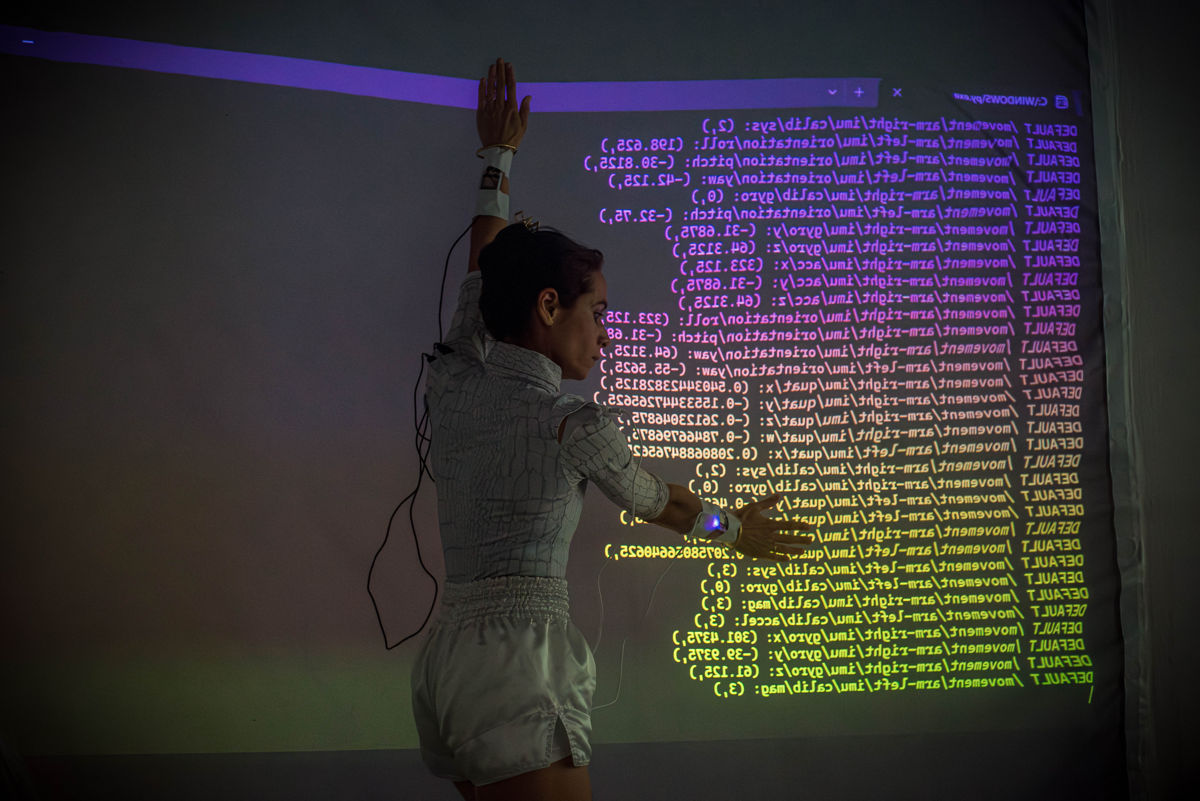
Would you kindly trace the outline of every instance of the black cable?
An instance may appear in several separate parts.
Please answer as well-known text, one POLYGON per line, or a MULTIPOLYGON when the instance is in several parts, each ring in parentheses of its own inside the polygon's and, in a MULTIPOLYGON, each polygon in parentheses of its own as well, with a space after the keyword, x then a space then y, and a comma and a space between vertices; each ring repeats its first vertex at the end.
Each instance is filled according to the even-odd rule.
POLYGON ((461 240, 471 229, 474 223, 474 218, 472 221, 456 239, 447 254, 441 283, 441 287, 439 295, 438 318, 438 327, 439 329, 438 342, 441 343, 443 336, 443 330, 442 317, 444 302, 446 279, 448 274, 449 262, 451 255, 461 240))
POLYGON ((416 501, 424 476, 428 475, 432 482, 436 483, 428 463, 428 454, 432 439, 429 429, 430 421, 427 399, 423 406, 423 411, 418 418, 418 394, 426 363, 434 361, 446 348, 442 345, 443 331, 443 308, 446 283, 451 255, 464 236, 472 229, 473 221, 453 242, 446 257, 439 296, 438 317, 438 338, 434 348, 435 354, 422 353, 418 375, 413 387, 414 444, 419 464, 417 481, 413 490, 399 502, 390 515, 383 540, 373 557, 368 571, 367 588, 384 641, 386 650, 390 650, 421 633, 435 610, 440 587, 436 578, 424 563, 416 530, 414 511, 416 501), (377 560, 389 541, 391 526, 397 514, 407 502, 409 506, 409 519, 418 561, 423 571, 434 582, 435 588, 434 598, 420 627, 395 643, 389 644, 388 637, 376 599, 371 589, 371 581, 377 560))

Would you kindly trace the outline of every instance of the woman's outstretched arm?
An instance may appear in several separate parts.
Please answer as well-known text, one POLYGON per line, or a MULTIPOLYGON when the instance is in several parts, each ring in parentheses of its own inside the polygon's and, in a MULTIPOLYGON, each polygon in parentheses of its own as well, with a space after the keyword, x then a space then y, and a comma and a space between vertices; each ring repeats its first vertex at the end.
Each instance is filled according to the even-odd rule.
MULTIPOLYGON (((740 521, 740 530, 734 549, 750 557, 785 561, 800 554, 813 541, 813 537, 797 533, 812 530, 812 526, 804 522, 769 518, 762 513, 777 504, 781 497, 776 494, 738 508, 734 513, 740 521)), ((702 507, 700 499, 686 487, 668 483, 669 495, 668 503, 659 516, 649 522, 665 527, 685 535, 692 531, 702 507)))

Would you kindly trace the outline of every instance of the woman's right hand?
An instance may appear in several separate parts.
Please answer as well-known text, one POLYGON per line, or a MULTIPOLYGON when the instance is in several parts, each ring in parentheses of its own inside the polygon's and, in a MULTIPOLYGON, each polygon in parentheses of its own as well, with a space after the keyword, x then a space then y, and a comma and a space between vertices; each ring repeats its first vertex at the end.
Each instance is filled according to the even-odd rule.
POLYGON ((530 108, 531 96, 525 96, 518 107, 516 99, 516 80, 513 66, 499 58, 489 67, 487 77, 480 80, 476 118, 479 137, 483 147, 499 144, 518 146, 526 131, 530 108))

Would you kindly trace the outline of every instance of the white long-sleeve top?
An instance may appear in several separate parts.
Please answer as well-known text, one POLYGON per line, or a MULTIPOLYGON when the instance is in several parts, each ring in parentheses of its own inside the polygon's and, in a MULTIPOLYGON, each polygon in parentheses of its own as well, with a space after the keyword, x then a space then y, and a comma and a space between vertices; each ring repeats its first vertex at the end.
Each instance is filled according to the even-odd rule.
POLYGON ((594 482, 611 501, 646 520, 660 515, 670 495, 664 481, 640 468, 620 428, 604 408, 581 397, 560 393, 561 369, 543 354, 488 338, 479 309, 480 273, 472 272, 461 285, 457 309, 442 353, 431 363, 427 391, 432 426, 431 463, 437 487, 439 523, 448 581, 459 582, 502 576, 564 577, 570 543, 579 520, 586 483, 594 482), (559 426, 567 419, 560 444, 559 426))

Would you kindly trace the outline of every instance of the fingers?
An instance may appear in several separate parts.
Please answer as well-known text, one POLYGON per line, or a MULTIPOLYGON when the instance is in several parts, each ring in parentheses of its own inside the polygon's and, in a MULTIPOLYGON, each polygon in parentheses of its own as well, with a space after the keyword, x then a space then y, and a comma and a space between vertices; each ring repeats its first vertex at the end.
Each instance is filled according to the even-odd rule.
POLYGON ((800 552, 804 551, 812 544, 813 540, 811 537, 803 537, 805 538, 795 540, 775 542, 776 547, 782 547, 793 551, 800 552))
MULTIPOLYGON (((515 78, 513 74, 511 65, 506 65, 502 58, 498 58, 495 63, 489 65, 486 77, 481 79, 479 97, 480 103, 498 100, 504 101, 504 95, 501 88, 510 80, 515 88, 515 78)), ((509 92, 511 97, 514 92, 509 92)))
POLYGON ((772 526, 775 530, 806 531, 812 530, 812 525, 804 521, 779 520, 763 516, 762 512, 777 505, 783 496, 777 493, 770 496, 752 502, 738 509, 735 513, 745 524, 755 517, 761 518, 755 521, 756 525, 760 523, 772 526))
MULTIPOLYGON (((510 105, 516 106, 516 86, 515 73, 512 63, 505 66, 506 95, 505 100, 510 105)), ((501 65, 504 62, 500 61, 501 65)))
POLYGON ((776 494, 757 500, 750 502, 736 511, 741 517, 747 514, 760 513, 764 510, 775 506, 781 498, 781 494, 776 494))
POLYGON ((775 506, 782 497, 777 493, 770 496, 754 501, 747 505, 746 509, 752 509, 755 511, 760 511, 775 506))
POLYGON ((754 533, 743 532, 736 547, 742 553, 753 558, 763 558, 775 561, 788 561, 804 552, 814 541, 813 536, 803 535, 758 532, 754 533))
POLYGON ((774 539, 777 543, 791 547, 795 546, 806 547, 810 545, 814 542, 814 537, 807 535, 783 534, 777 534, 774 539))
POLYGON ((775 549, 759 549, 758 552, 747 553, 754 558, 760 558, 767 559, 778 562, 784 562, 791 561, 793 554, 775 549))
POLYGON ((531 100, 531 96, 525 96, 520 104, 519 115, 522 126, 527 126, 530 110, 531 100))
POLYGON ((813 543, 814 539, 813 536, 803 535, 776 534, 771 536, 768 542, 771 547, 785 547, 791 549, 796 549, 803 550, 813 543))
MULTIPOLYGON (((494 101, 514 109, 518 107, 515 73, 514 66, 497 57, 497 61, 489 66, 486 78, 481 79, 479 95, 480 104, 494 101)), ((526 96, 519 104, 519 113, 522 119, 526 121, 529 111, 530 96, 526 96)))
POLYGON ((515 70, 512 64, 505 62, 502 58, 498 58, 494 64, 489 65, 487 76, 481 89, 481 98, 490 101, 497 101, 505 105, 516 106, 516 87, 515 70))

